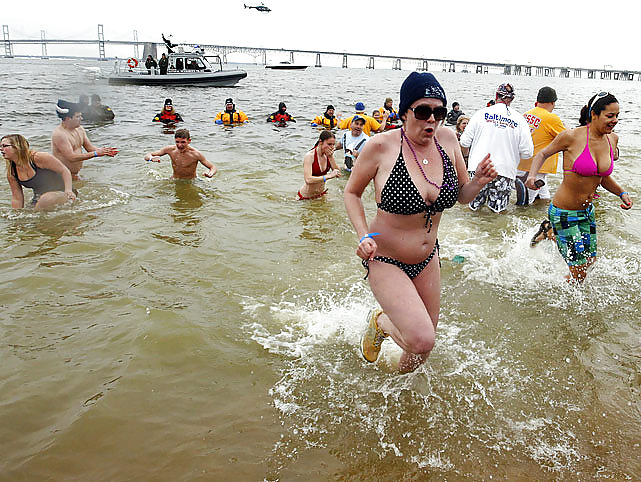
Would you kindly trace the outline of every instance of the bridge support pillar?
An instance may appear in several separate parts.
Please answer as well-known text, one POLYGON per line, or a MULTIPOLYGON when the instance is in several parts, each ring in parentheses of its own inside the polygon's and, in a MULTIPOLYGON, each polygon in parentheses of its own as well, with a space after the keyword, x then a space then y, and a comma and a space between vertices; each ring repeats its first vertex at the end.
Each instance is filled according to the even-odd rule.
MULTIPOLYGON (((138 38, 138 34, 137 30, 133 30, 134 50, 134 58, 138 59, 140 58, 139 53, 138 38)), ((156 58, 156 56, 153 57, 156 58)))
POLYGON ((582 77, 582 73, 581 69, 574 69, 574 78, 580 78, 582 77))
POLYGON ((560 78, 569 78, 569 72, 570 72, 568 68, 562 68, 560 71, 560 75, 559 73, 560 78))
POLYGON ((521 75, 522 73, 522 66, 520 65, 515 65, 513 74, 516 75, 521 75))
POLYGON ((588 70, 588 79, 595 79, 596 71, 592 70, 588 70))
POLYGON ((524 75, 528 76, 532 76, 532 66, 525 66, 525 73, 524 75))
POLYGON ((9 34, 9 26, 7 25, 3 25, 3 38, 5 50, 5 57, 10 58, 14 57, 13 56, 12 43, 11 45, 9 34))
POLYGON ((44 30, 41 30, 42 51, 42 55, 41 58, 44 59, 48 59, 47 49, 47 45, 45 39, 46 35, 44 30))
POLYGON ((290 63, 293 64, 294 64, 294 52, 292 51, 290 51, 290 63))
POLYGON ((428 70, 429 65, 427 60, 422 60, 419 64, 417 70, 427 72, 428 70))
POLYGON ((510 65, 505 65, 504 68, 504 74, 507 75, 511 75, 512 73, 512 66, 510 65))
POLYGON ((98 38, 99 56, 99 60, 103 60, 102 61, 106 60, 105 54, 105 50, 104 33, 103 24, 98 24, 98 38))
POLYGON ((315 67, 322 67, 321 62, 321 57, 320 53, 317 53, 316 56, 316 60, 315 67))
POLYGON ((347 62, 347 54, 343 54, 343 57, 342 68, 346 68, 348 67, 347 62))
POLYGON ((373 56, 370 56, 368 59, 368 63, 366 68, 369 69, 374 69, 375 67, 375 60, 373 56))
POLYGON ((267 63, 267 55, 266 50, 262 50, 262 61, 263 65, 266 65, 267 63))
POLYGON ((612 77, 612 72, 610 71, 601 71, 601 79, 611 79, 612 77))
POLYGON ((393 65, 393 70, 401 70, 401 60, 402 59, 398 58, 394 60, 393 65))
POLYGON ((448 71, 451 72, 456 72, 455 63, 450 61, 448 71))

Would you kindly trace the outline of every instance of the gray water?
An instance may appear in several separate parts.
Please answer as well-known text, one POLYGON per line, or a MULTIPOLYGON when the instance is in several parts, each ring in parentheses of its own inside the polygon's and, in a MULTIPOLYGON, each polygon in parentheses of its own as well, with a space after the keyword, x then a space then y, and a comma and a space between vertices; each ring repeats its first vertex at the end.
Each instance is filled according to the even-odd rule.
MULTIPOLYGON (((397 375, 390 367, 400 354, 393 343, 385 343, 380 362, 370 366, 359 357, 358 342, 366 313, 374 302, 355 251, 357 241, 341 201, 346 177, 329 182, 329 195, 321 201, 298 202, 294 195, 302 183, 302 158, 319 134, 307 122, 331 103, 347 115, 357 100, 373 111, 388 95, 395 99, 407 71, 326 68, 284 73, 246 65, 249 75, 234 89, 109 87, 103 74, 92 81, 82 67, 100 67, 106 76, 109 64, 0 59, 3 105, 0 132, 24 134, 36 150, 48 150, 56 99, 96 93, 117 112, 114 124, 86 127, 94 144, 119 147, 118 157, 87 160, 81 174, 80 199, 74 206, 47 213, 11 210, 9 184, 0 181, 0 265, 3 288, 0 295, 0 478, 8 480, 365 480, 640 480, 641 354, 639 255, 641 231, 637 207, 623 212, 616 197, 605 192, 596 203, 600 257, 581 290, 565 284, 566 266, 550 242, 531 249, 528 242, 545 214, 544 206, 523 210, 512 205, 503 217, 458 206, 444 214, 439 233, 442 262, 442 306, 436 347, 426 365, 413 374, 397 375), (170 96, 192 134, 192 144, 220 169, 213 180, 170 182, 171 162, 146 163, 143 154, 173 142, 173 137, 149 121, 170 96), (222 128, 211 121, 229 96, 253 121, 238 128, 222 128), (263 121, 283 99, 300 122, 278 129, 263 121), (450 261, 457 255, 465 256, 462 264, 450 261)), ((522 112, 530 108, 541 85, 552 85, 560 95, 556 112, 573 128, 580 108, 595 91, 611 90, 621 102, 620 157, 613 175, 637 201, 641 186, 638 170, 641 82, 555 79, 436 72, 448 94, 468 114, 485 105, 500 82, 513 81, 517 94, 514 107, 522 112)), ((364 196, 368 217, 376 211, 371 186, 364 196)), ((550 178, 554 190, 561 176, 550 178)))

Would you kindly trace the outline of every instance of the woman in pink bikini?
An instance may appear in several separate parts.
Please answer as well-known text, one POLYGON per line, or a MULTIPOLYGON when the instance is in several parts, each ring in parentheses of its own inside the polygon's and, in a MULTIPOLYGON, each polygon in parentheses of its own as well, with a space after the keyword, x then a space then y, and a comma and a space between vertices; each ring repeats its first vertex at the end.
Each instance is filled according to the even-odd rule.
POLYGON ((592 97, 586 106, 581 110, 580 127, 562 132, 544 149, 539 152, 533 160, 529 175, 525 184, 529 189, 537 189, 535 175, 548 157, 560 151, 564 151, 564 178, 548 209, 548 214, 556 239, 558 249, 568 265, 572 279, 580 283, 586 278, 588 268, 596 261, 597 247, 597 239, 594 209, 592 201, 596 188, 600 185, 606 190, 620 197, 624 204, 620 204, 623 209, 629 209, 633 206, 630 197, 612 177, 613 163, 618 157, 618 136, 613 131, 618 121, 619 105, 615 96, 607 92, 600 92, 592 97))
POLYGON ((333 156, 335 144, 335 136, 333 132, 329 130, 323 130, 320 134, 319 139, 311 150, 304 156, 304 184, 297 193, 299 200, 306 200, 319 198, 325 195, 327 191, 325 184, 328 179, 340 177, 341 172, 336 163, 333 156))

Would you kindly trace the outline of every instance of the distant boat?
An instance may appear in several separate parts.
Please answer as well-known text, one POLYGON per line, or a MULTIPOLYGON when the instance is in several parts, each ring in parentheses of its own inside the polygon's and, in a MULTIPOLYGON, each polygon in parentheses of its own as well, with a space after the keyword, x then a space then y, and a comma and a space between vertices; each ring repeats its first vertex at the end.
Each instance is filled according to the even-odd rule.
POLYGON ((303 70, 307 68, 308 66, 307 65, 293 64, 292 63, 287 61, 284 61, 277 64, 273 64, 265 65, 265 68, 271 69, 284 70, 303 70))

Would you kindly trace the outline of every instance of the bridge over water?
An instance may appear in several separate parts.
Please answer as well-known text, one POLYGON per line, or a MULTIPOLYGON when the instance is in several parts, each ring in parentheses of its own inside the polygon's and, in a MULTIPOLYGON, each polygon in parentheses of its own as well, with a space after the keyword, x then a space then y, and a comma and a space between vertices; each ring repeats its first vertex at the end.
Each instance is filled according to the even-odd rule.
MULTIPOLYGON (((266 65, 268 54, 288 53, 290 62, 294 63, 295 54, 311 54, 316 56, 315 67, 322 67, 322 57, 342 57, 342 68, 348 68, 350 58, 365 58, 367 69, 374 69, 378 60, 392 61, 392 69, 399 70, 409 62, 416 70, 425 71, 472 72, 479 74, 487 74, 490 70, 502 72, 507 75, 515 75, 568 78, 575 78, 628 80, 641 79, 641 71, 614 69, 610 66, 595 68, 487 62, 472 60, 441 59, 396 55, 383 55, 371 53, 355 53, 292 49, 237 46, 206 44, 191 44, 221 56, 225 63, 229 54, 240 53, 259 59, 266 65)), ((27 56, 14 54, 14 45, 41 45, 41 58, 50 58, 47 54, 47 45, 52 44, 79 45, 97 45, 97 60, 108 60, 106 53, 106 46, 133 46, 132 57, 140 58, 139 47, 143 47, 145 51, 155 51, 160 47, 165 47, 164 43, 139 41, 135 29, 132 41, 106 40, 102 24, 98 24, 97 39, 46 39, 45 30, 40 31, 40 39, 11 39, 8 25, 3 25, 3 34, 4 58, 27 56)))

